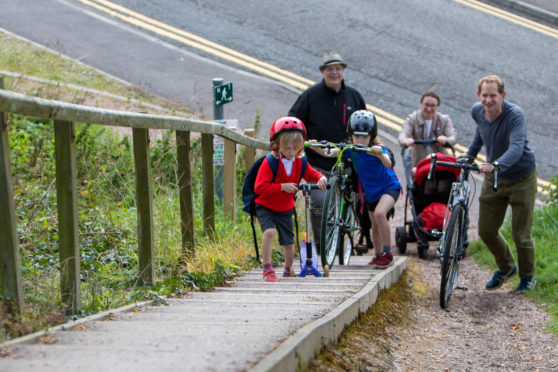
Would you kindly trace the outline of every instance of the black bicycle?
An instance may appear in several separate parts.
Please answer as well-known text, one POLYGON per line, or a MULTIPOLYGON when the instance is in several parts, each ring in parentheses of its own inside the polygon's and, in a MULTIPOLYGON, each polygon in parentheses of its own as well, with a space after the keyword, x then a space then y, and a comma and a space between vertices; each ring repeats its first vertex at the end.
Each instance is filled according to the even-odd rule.
MULTIPOLYGON (((457 181, 452 184, 450 196, 448 202, 440 246, 438 250, 438 256, 441 260, 440 306, 444 309, 448 307, 452 293, 454 288, 466 290, 468 288, 458 286, 458 278, 460 262, 465 256, 465 249, 464 245, 466 238, 471 200, 470 194, 471 188, 468 180, 471 171, 478 171, 480 167, 475 163, 471 163, 468 158, 457 159, 457 163, 437 161, 437 154, 431 154, 431 166, 428 178, 432 179, 436 165, 442 165, 461 169, 461 173, 457 181)), ((493 188, 496 192, 498 185, 498 175, 499 171, 498 162, 494 162, 494 181, 493 188)))

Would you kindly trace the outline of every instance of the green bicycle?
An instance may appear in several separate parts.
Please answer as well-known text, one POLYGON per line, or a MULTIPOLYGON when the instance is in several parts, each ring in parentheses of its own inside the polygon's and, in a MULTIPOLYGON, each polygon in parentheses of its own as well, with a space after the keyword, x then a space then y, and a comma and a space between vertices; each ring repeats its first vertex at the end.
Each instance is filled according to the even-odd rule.
POLYGON ((326 191, 321 222, 321 246, 320 253, 323 268, 330 269, 333 265, 337 254, 339 265, 347 265, 352 254, 355 236, 360 230, 356 216, 355 204, 354 179, 352 175, 353 170, 351 166, 347 166, 343 160, 344 152, 348 149, 361 152, 371 152, 371 148, 363 146, 344 143, 334 143, 323 141, 314 144, 307 144, 307 146, 326 149, 326 155, 331 154, 332 156, 336 153, 337 160, 332 169, 332 175, 329 181, 330 188, 326 191))

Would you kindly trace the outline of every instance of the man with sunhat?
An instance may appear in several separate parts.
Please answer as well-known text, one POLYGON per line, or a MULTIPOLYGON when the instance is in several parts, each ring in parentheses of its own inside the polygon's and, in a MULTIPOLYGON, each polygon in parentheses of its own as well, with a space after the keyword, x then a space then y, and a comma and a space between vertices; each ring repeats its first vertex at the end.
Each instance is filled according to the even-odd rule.
MULTIPOLYGON (((325 140, 337 143, 347 141, 347 136, 346 126, 349 118, 353 112, 365 109, 365 100, 357 90, 346 85, 343 79, 344 71, 347 66, 338 52, 330 51, 323 55, 322 63, 319 67, 323 77, 322 81, 310 87, 299 96, 289 111, 287 115, 296 117, 304 123, 307 129, 308 139, 317 140, 325 140)), ((318 249, 321 249, 320 240, 320 229, 322 210, 325 195, 325 191, 316 190, 311 193, 312 223, 315 243, 318 249)), ((318 152, 307 148, 306 153, 309 163, 329 178, 331 170, 337 159, 323 156, 318 152)))

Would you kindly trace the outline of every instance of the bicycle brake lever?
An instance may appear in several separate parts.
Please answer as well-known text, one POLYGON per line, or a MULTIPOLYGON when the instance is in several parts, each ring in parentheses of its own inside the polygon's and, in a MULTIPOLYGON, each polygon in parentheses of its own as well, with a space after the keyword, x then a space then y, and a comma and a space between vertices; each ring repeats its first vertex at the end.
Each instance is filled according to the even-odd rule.
POLYGON ((498 184, 499 168, 499 162, 497 161, 493 163, 494 168, 493 172, 494 180, 493 187, 493 191, 495 191, 496 192, 498 188, 498 184))

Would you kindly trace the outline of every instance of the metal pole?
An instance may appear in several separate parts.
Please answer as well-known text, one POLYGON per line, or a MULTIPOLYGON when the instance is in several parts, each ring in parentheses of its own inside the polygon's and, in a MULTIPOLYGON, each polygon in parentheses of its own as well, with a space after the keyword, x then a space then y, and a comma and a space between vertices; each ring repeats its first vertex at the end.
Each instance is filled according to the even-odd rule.
MULTIPOLYGON (((214 181, 215 193, 221 202, 223 202, 224 194, 223 188, 224 182, 224 169, 223 164, 217 163, 219 164, 214 165, 214 181)), ((216 102, 215 95, 214 93, 213 118, 216 121, 224 119, 224 110, 223 105, 216 106, 216 102)), ((223 138, 214 137, 214 153, 219 151, 222 155, 224 152, 224 142, 223 138)), ((221 78, 214 78, 212 82, 214 88, 218 86, 223 84, 224 80, 221 78)))

